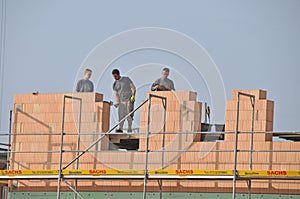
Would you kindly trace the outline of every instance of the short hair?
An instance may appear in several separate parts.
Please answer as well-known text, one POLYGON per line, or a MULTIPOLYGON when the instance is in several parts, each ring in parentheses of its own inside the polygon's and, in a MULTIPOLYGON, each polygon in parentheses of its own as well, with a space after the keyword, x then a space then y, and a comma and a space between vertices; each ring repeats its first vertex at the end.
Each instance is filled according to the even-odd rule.
POLYGON ((92 74, 92 70, 88 68, 86 68, 84 72, 85 75, 87 72, 91 72, 92 74))
POLYGON ((168 68, 163 68, 162 72, 163 71, 168 72, 169 74, 170 69, 168 68))
POLYGON ((113 69, 112 74, 115 75, 113 74, 120 75, 120 71, 117 69, 113 69))

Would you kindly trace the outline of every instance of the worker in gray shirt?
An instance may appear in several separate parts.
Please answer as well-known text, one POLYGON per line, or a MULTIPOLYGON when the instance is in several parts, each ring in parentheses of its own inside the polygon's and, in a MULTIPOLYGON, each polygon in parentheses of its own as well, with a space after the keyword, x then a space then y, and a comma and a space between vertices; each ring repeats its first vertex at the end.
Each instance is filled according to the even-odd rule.
MULTIPOLYGON (((121 76, 119 70, 117 69, 112 70, 112 75, 115 80, 113 84, 113 90, 115 95, 116 101, 117 102, 113 105, 118 108, 118 112, 119 120, 120 121, 133 110, 133 106, 135 99, 136 88, 132 81, 129 77, 121 76)), ((128 132, 132 132, 132 129, 133 113, 126 118, 128 122, 128 132)), ((124 122, 123 120, 119 125, 119 129, 116 130, 116 132, 123 132, 123 128, 124 122)))
POLYGON ((79 92, 92 92, 94 91, 94 87, 93 82, 88 79, 90 79, 92 74, 92 70, 90 69, 85 69, 84 74, 84 79, 79 80, 76 87, 76 91, 79 92))
POLYGON ((151 89, 153 91, 168 91, 175 90, 174 84, 173 81, 168 78, 170 70, 168 69, 170 68, 163 68, 162 73, 162 77, 158 79, 152 84, 151 89))

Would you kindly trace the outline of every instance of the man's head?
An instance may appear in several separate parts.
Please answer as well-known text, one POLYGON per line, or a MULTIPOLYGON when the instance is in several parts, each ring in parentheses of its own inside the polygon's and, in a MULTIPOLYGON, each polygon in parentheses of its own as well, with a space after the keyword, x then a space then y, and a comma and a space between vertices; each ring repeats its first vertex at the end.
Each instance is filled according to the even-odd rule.
POLYGON ((89 80, 92 74, 92 70, 87 68, 86 70, 85 68, 84 75, 84 79, 89 80))
POLYGON ((170 69, 169 71, 169 68, 163 68, 162 73, 162 79, 166 79, 168 77, 170 69))
POLYGON ((113 69, 112 74, 112 75, 115 80, 119 80, 121 76, 120 75, 120 71, 117 69, 113 69))

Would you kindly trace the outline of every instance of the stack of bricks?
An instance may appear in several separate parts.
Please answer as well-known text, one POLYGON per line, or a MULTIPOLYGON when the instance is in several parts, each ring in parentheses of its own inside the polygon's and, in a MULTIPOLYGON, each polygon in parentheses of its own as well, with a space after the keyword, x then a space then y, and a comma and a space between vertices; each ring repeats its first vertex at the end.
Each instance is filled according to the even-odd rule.
MULTIPOLYGON (((108 132, 110 125, 110 104, 103 101, 103 95, 98 93, 66 93, 62 94, 18 94, 14 96, 14 113, 12 131, 12 151, 28 151, 28 153, 13 153, 11 157, 12 161, 10 169, 57 169, 59 161, 59 153, 55 152, 51 153, 47 151, 59 151, 60 147, 60 135, 62 131, 63 100, 65 95, 80 98, 82 99, 81 122, 81 139, 80 150, 85 149, 87 144, 91 143, 99 136, 99 132, 108 132), (35 151, 46 151, 45 152, 35 153, 35 151), (88 133, 90 135, 83 135, 88 133)), ((79 119, 80 105, 79 101, 66 98, 64 124, 64 131, 65 133, 63 150, 77 150, 77 145, 78 121, 79 119)), ((76 152, 65 152, 63 156, 64 164, 74 158, 76 152)), ((107 139, 99 143, 98 147, 101 149, 108 149, 109 143, 107 139)))
MULTIPOLYGON (((272 141, 272 134, 259 134, 259 132, 266 132, 273 131, 274 104, 275 101, 267 100, 267 92, 263 90, 232 90, 232 100, 228 100, 226 103, 226 111, 225 132, 236 132, 236 118, 237 108, 238 92, 254 95, 255 96, 254 115, 254 132, 257 132, 254 135, 254 140, 267 141, 272 141)), ((240 95, 239 111, 238 132, 252 132, 252 104, 249 96, 240 95)), ((250 134, 242 134, 238 136, 240 141, 245 141, 250 139, 250 134)), ((231 134, 225 135, 225 140, 230 141, 235 141, 235 135, 231 134)))
MULTIPOLYGON (((201 121, 202 103, 197 101, 197 93, 190 91, 159 91, 155 92, 147 92, 147 99, 150 94, 165 97, 167 102, 166 109, 165 132, 175 134, 167 134, 165 138, 165 142, 171 141, 176 135, 176 133, 183 132, 197 132, 201 131, 201 121)), ((163 104, 160 98, 151 97, 150 121, 149 130, 152 133, 162 133, 164 129, 164 109, 163 104)), ((140 116, 140 131, 142 134, 148 131, 148 102, 142 106, 140 116)), ((154 140, 157 139, 155 143, 150 141, 150 143, 157 144, 157 146, 148 146, 152 149, 160 148, 161 144, 158 144, 161 139, 161 134, 158 134, 150 138, 154 140)), ((143 150, 145 146, 145 139, 140 139, 140 149, 143 150)), ((198 135, 195 139, 201 139, 198 135)))

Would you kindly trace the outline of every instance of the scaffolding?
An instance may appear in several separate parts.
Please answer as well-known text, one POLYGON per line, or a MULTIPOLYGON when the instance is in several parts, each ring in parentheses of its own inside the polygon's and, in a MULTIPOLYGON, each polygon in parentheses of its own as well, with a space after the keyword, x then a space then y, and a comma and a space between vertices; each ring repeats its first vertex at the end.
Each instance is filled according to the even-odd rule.
MULTIPOLYGON (((247 182, 248 192, 248 198, 251 199, 251 181, 254 180, 274 179, 279 180, 300 180, 300 171, 295 170, 285 171, 284 175, 273 175, 272 171, 258 170, 253 170, 253 153, 264 152, 276 152, 273 150, 253 150, 254 120, 254 112, 255 96, 239 92, 238 94, 236 118, 235 144, 233 150, 201 150, 201 152, 219 152, 233 153, 234 157, 233 170, 193 170, 187 173, 178 173, 177 170, 164 169, 165 165, 165 160, 164 158, 166 153, 181 152, 200 152, 199 150, 165 150, 165 136, 169 134, 177 134, 173 133, 165 132, 166 110, 167 98, 151 94, 148 98, 115 125, 107 133, 100 133, 101 136, 92 143, 84 150, 80 150, 80 141, 81 134, 80 129, 82 106, 82 102, 81 98, 65 95, 63 99, 62 124, 62 131, 60 135, 60 151, 13 151, 8 146, 7 157, 7 170, 2 170, 0 174, 0 180, 30 180, 34 179, 53 180, 57 180, 57 199, 60 199, 61 191, 61 181, 74 192, 74 198, 85 198, 78 190, 77 181, 83 179, 109 179, 113 180, 124 179, 143 180, 143 198, 146 199, 147 195, 147 180, 157 180, 159 185, 160 197, 162 199, 163 188, 162 184, 164 180, 232 180, 232 199, 236 199, 236 180, 243 180, 247 182), (91 170, 79 170, 78 168, 80 158, 86 153, 91 152, 102 152, 90 150, 106 136, 113 134, 114 129, 130 115, 139 109, 148 102, 148 126, 146 134, 146 149, 140 153, 145 153, 145 161, 144 170, 108 170, 91 173, 91 170), (18 153, 43 153, 41 152, 55 153, 59 153, 59 168, 56 170, 10 170, 9 166, 11 154, 18 153), (79 101, 78 132, 70 135, 77 135, 77 147, 75 151, 76 155, 68 164, 63 165, 63 153, 68 151, 63 149, 65 132, 64 131, 65 105, 66 100, 74 100, 79 101), (239 134, 247 134, 238 131, 239 123, 239 112, 240 94, 249 97, 252 108, 252 130, 250 138, 250 150, 238 150, 238 142, 239 134), (164 110, 164 122, 163 131, 155 134, 161 134, 162 138, 161 150, 149 150, 149 138, 154 132, 150 132, 151 101, 153 97, 161 100, 164 110), (161 170, 149 170, 148 165, 148 155, 152 152, 162 153, 161 166, 161 170), (238 153, 249 153, 249 170, 237 170, 237 157, 238 153), (73 186, 65 180, 75 180, 75 186, 73 186), (75 163, 75 169, 68 170, 69 166, 75 163)), ((188 132, 180 134, 185 135, 191 134, 196 135, 208 134, 205 132, 188 132)), ((295 152, 299 154, 300 150, 277 150, 277 152, 295 152)), ((11 129, 8 134, 1 134, 9 137, 9 146, 11 146, 11 129)), ((10 130, 12 119, 12 110, 10 113, 10 130)), ((25 135, 34 135, 29 133, 25 135)))

